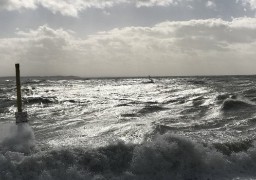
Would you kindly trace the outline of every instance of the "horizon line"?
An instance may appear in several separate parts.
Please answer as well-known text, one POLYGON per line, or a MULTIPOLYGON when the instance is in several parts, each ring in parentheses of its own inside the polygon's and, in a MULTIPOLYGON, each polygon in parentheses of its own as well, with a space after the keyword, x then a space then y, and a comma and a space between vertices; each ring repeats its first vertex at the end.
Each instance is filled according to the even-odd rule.
MULTIPOLYGON (((256 76, 256 74, 228 74, 226 75, 168 75, 164 76, 158 75, 152 76, 154 75, 142 76, 97 76, 99 77, 95 76, 87 77, 71 75, 43 75, 21 76, 21 78, 41 78, 46 77, 53 78, 64 77, 69 78, 86 79, 123 79, 128 78, 126 79, 137 78, 167 78, 184 77, 215 77, 232 76, 256 76)), ((15 78, 14 74, 13 76, 0 76, 0 78, 15 78)))

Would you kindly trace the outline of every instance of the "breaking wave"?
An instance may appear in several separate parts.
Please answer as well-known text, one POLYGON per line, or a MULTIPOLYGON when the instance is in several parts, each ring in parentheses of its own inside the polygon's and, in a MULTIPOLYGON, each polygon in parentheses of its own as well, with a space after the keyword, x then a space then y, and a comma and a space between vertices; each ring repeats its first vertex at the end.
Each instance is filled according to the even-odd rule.
MULTIPOLYGON (((256 175, 256 164, 254 163, 256 159, 256 150, 253 142, 246 142, 234 145, 228 144, 216 145, 204 144, 199 142, 195 142, 187 138, 170 134, 160 135, 151 141, 144 142, 138 145, 132 144, 126 144, 120 141, 111 144, 107 146, 93 149, 87 148, 56 148, 56 149, 26 153, 24 149, 14 148, 13 144, 14 138, 6 139, 1 147, 0 162, 0 177, 4 179, 18 179, 22 180, 29 179, 54 179, 58 180, 63 179, 72 179, 76 180, 89 179, 172 179, 176 180, 193 179, 231 179, 237 177, 250 177, 256 175), (222 152, 221 146, 232 147, 237 147, 235 152, 231 150, 228 154, 222 152), (10 148, 3 150, 2 146, 10 148)), ((26 132, 24 137, 31 140, 31 136, 27 136, 28 129, 24 128, 26 132)), ((18 139, 19 143, 25 139, 18 139)))

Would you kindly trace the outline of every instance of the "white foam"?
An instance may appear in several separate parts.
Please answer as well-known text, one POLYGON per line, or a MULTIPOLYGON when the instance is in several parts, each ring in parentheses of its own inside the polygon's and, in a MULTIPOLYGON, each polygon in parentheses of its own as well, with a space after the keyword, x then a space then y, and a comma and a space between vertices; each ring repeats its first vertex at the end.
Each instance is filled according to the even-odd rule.
POLYGON ((190 140, 186 138, 170 134, 165 134, 158 137, 150 142, 144 142, 139 145, 126 144, 122 142, 113 143, 107 146, 93 149, 73 148, 60 148, 34 153, 30 155, 24 155, 24 153, 10 151, 0 154, 0 178, 8 179, 12 180, 17 179, 53 180, 58 179, 71 179, 75 180, 90 179, 145 179, 171 179, 175 180, 194 179, 211 179, 226 180, 241 177, 242 179, 256 177, 255 168, 256 150, 254 146, 247 151, 232 154, 229 156, 224 155, 213 147, 209 146, 204 146, 200 143, 190 140))

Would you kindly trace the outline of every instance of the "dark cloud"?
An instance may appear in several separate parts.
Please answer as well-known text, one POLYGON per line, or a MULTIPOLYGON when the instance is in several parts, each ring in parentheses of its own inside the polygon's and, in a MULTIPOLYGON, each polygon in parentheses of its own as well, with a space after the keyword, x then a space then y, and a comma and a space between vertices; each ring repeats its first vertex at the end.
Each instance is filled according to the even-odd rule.
MULTIPOLYGON (((12 65, 13 60, 17 59, 24 64, 28 64, 28 68, 24 71, 29 75, 56 75, 56 74, 88 76, 121 76, 144 75, 150 74, 155 75, 175 75, 208 74, 235 74, 236 67, 255 66, 254 58, 256 54, 256 20, 253 18, 238 18, 231 21, 226 21, 219 19, 180 21, 172 22, 168 21, 160 23, 152 27, 134 27, 118 28, 108 31, 97 33, 84 39, 76 38, 72 31, 61 29, 53 29, 46 25, 42 26, 37 29, 25 32, 21 31, 17 32, 18 38, 8 38, 0 41, 0 53, 2 60, 6 64, 12 65), (204 69, 208 69, 207 73, 204 69)), ((249 72, 242 68, 239 73, 243 73, 248 74, 249 72)))
POLYGON ((95 76, 111 76, 158 75, 185 75, 208 74, 245 74, 252 73, 255 65, 256 26, 254 0, 232 0, 228 1, 218 0, 129 0, 77 0, 73 1, 59 0, 55 1, 45 0, 23 0, 19 1, 7 0, 0 0, 0 24, 1 28, 0 37, 0 54, 2 63, 0 76, 10 75, 10 70, 15 62, 20 62, 25 65, 24 72, 28 75, 66 75, 95 76))

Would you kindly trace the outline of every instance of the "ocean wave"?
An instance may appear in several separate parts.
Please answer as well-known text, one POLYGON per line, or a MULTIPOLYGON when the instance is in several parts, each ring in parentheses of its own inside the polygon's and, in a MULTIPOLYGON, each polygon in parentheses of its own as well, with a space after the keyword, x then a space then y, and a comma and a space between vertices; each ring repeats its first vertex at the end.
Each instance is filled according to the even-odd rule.
POLYGON ((109 80, 91 80, 86 82, 60 81, 53 80, 36 86, 38 84, 24 85, 22 91, 25 108, 29 113, 32 125, 36 131, 37 142, 31 130, 22 128, 20 132, 25 132, 16 134, 17 128, 10 129, 9 137, 1 141, 2 125, 13 120, 15 108, 15 84, 11 83, 7 89, 5 84, 0 87, 4 90, 0 98, 0 113, 3 112, 3 119, 1 116, 0 137, 0 180, 24 180, 30 179, 34 180, 77 179, 133 179, 138 180, 142 179, 203 180, 208 180, 238 179, 238 177, 256 179, 256 149, 254 140, 255 120, 255 107, 253 87, 245 88, 225 77, 223 81, 203 79, 207 84, 203 85, 190 83, 182 79, 177 79, 157 82, 157 86, 139 85, 141 89, 136 85, 142 80, 130 81, 122 81, 115 83, 109 80), (106 145, 107 141, 118 137, 128 142, 140 142, 140 144, 130 144, 120 141, 106 145), (182 134, 185 136, 172 135, 167 132, 182 134), (41 103, 50 105, 33 106, 41 103), (198 91, 193 90, 199 86, 198 91), (107 90, 102 86, 107 85, 107 90), (244 89, 252 89, 245 92, 244 89), (25 102, 28 96, 29 102, 25 102))
POLYGON ((161 104, 168 104, 172 103, 183 104, 186 102, 186 98, 185 97, 181 97, 175 98, 177 97, 173 98, 167 99, 161 104))
POLYGON ((6 98, 2 99, 0 99, 0 108, 3 108, 4 109, 9 107, 15 105, 16 102, 13 100, 6 98))
POLYGON ((235 142, 216 143, 214 143, 214 146, 217 150, 226 155, 230 155, 229 156, 233 153, 244 152, 242 151, 246 152, 249 148, 253 147, 253 142, 254 144, 253 140, 247 139, 246 140, 235 142))
POLYGON ((27 79, 25 80, 21 83, 28 84, 38 84, 43 83, 49 81, 45 79, 27 79))
POLYGON ((150 113, 154 113, 155 112, 167 110, 169 108, 164 108, 166 107, 151 105, 153 106, 146 105, 148 106, 143 107, 142 109, 137 112, 138 114, 143 115, 150 113))
POLYGON ((219 94, 216 98, 216 100, 221 101, 222 101, 231 97, 233 95, 229 94, 219 94))
POLYGON ((140 104, 144 104, 144 102, 136 101, 132 100, 132 101, 125 103, 118 104, 114 107, 118 107, 131 106, 140 104))
MULTIPOLYGON (((132 179, 136 180, 145 179, 171 179, 175 180, 194 179, 200 180, 209 179, 232 179, 238 177, 256 177, 255 169, 256 151, 254 143, 250 142, 240 143, 241 147, 238 151, 232 150, 226 156, 218 145, 214 146, 192 141, 184 137, 168 134, 158 136, 151 141, 144 142, 138 145, 132 144, 126 144, 120 141, 107 145, 107 146, 94 149, 86 148, 60 148, 44 151, 39 151, 35 153, 27 155, 18 151, 7 151, 0 153, 0 177, 4 179, 18 179, 22 180, 29 179, 55 179, 53 180, 68 179, 78 180, 87 179, 132 179)), ((237 145, 225 144, 229 147, 237 147, 237 145)))
POLYGON ((157 124, 155 125, 154 134, 161 134, 161 135, 171 131, 172 130, 177 130, 177 127, 173 127, 161 124, 157 124))
POLYGON ((202 85, 206 84, 206 81, 202 80, 189 80, 188 82, 193 84, 194 85, 202 85))
POLYGON ((201 96, 200 96, 198 97, 197 97, 193 99, 192 100, 193 106, 197 106, 197 107, 202 105, 205 101, 205 97, 201 96))
POLYGON ((223 103, 221 109, 225 111, 231 110, 235 110, 239 109, 252 107, 255 106, 255 105, 247 101, 239 99, 226 99, 223 103))
POLYGON ((244 96, 249 97, 255 97, 256 93, 256 92, 255 88, 249 88, 251 89, 247 89, 242 92, 244 96))
POLYGON ((57 97, 28 97, 24 100, 26 104, 37 104, 35 103, 44 104, 48 104, 53 103, 57 101, 56 98, 57 97))
POLYGON ((126 114, 121 114, 121 117, 138 117, 138 115, 133 113, 124 113, 126 114))

